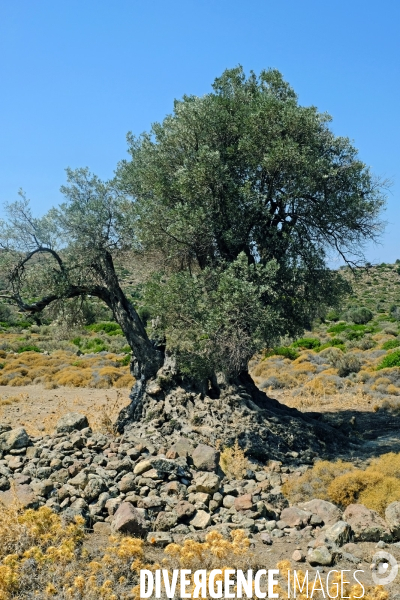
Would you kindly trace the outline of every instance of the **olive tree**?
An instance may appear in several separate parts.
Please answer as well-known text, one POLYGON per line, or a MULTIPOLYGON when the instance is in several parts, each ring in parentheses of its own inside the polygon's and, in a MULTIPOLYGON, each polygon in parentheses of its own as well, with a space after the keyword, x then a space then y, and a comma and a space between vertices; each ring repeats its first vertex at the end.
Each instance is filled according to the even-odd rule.
POLYGON ((93 295, 105 302, 120 325, 135 355, 134 373, 144 379, 152 378, 164 361, 165 353, 174 356, 183 377, 211 378, 218 370, 233 378, 245 372, 252 353, 286 335, 296 336, 329 306, 335 306, 348 287, 339 274, 328 267, 329 253, 336 252, 349 264, 362 260, 363 244, 378 237, 382 227, 379 216, 384 204, 382 182, 375 179, 348 138, 336 137, 330 129, 330 117, 314 108, 301 106, 293 90, 274 69, 246 78, 241 67, 227 71, 213 83, 213 91, 201 97, 187 96, 175 103, 173 113, 139 137, 128 135, 130 158, 119 163, 114 181, 104 183, 84 169, 67 170, 67 185, 62 188, 66 201, 40 219, 34 218, 24 197, 8 206, 8 218, 1 228, 2 259, 9 287, 6 295, 23 310, 34 315, 59 299, 93 295), (163 268, 153 273, 140 300, 152 318, 147 328, 120 285, 114 264, 117 254, 132 248, 145 257, 157 251, 163 258, 163 268))
POLYGON ((48 306, 61 300, 90 296, 99 298, 110 308, 134 353, 134 371, 136 376, 143 375, 147 377, 153 375, 162 363, 162 355, 150 340, 142 321, 120 286, 114 263, 115 256, 131 248, 134 236, 131 202, 120 196, 110 183, 103 183, 86 169, 67 170, 67 184, 61 188, 66 200, 59 207, 51 209, 43 218, 35 218, 32 214, 28 199, 21 193, 21 199, 6 206, 8 219, 2 223, 0 234, 2 268, 8 283, 8 290, 3 296, 14 302, 20 310, 32 315, 39 314, 48 306))
POLYGON ((329 306, 334 307, 349 287, 339 274, 328 267, 332 251, 350 265, 363 260, 363 247, 367 241, 376 240, 382 228, 379 216, 384 204, 383 185, 360 159, 350 139, 335 136, 330 128, 330 117, 314 108, 301 106, 295 93, 276 70, 263 71, 258 78, 253 72, 247 79, 240 67, 226 72, 214 82, 213 91, 203 97, 187 96, 175 103, 173 113, 140 137, 128 136, 131 159, 120 163, 116 176, 118 188, 135 203, 136 235, 143 249, 162 251, 168 268, 148 287, 148 306, 153 315, 153 335, 166 339, 167 349, 177 355, 184 369, 212 371, 221 369, 234 374, 246 370, 248 360, 257 349, 273 343, 282 335, 296 336, 329 306))

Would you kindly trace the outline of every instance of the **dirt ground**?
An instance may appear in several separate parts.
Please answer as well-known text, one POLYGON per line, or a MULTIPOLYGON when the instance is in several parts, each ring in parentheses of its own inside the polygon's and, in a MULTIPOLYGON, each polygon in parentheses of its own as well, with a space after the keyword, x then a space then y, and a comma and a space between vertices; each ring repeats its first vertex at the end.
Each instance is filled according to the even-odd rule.
POLYGON ((129 395, 130 389, 99 389, 62 387, 55 389, 45 389, 43 385, 38 384, 21 387, 0 386, 0 423, 5 423, 14 427, 23 426, 30 435, 41 435, 53 432, 58 419, 68 412, 81 412, 87 416, 91 427, 95 430, 106 429, 112 425, 121 409, 129 403, 129 395))

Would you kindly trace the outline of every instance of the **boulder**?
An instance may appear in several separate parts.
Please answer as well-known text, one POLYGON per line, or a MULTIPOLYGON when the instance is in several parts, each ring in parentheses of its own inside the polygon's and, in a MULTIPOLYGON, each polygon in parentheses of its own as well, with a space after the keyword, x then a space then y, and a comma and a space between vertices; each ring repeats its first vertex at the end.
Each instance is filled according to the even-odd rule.
POLYGON ((283 509, 280 518, 286 523, 288 527, 293 527, 300 528, 304 527, 309 523, 312 513, 301 509, 297 507, 293 506, 288 508, 283 509))
POLYGON ((260 535, 260 539, 263 544, 268 545, 272 545, 273 542, 272 541, 270 534, 267 532, 262 532, 260 535))
POLYGON ((89 426, 88 421, 86 416, 82 414, 78 413, 68 413, 59 419, 57 423, 56 428, 58 433, 67 433, 71 432, 75 430, 81 430, 89 426))
POLYGON ((234 506, 237 511, 241 511, 252 510, 252 509, 254 505, 251 494, 246 494, 235 498, 234 502, 234 506))
POLYGON ((27 484, 20 485, 16 484, 12 489, 5 491, 0 492, 0 503, 1 503, 8 507, 15 503, 20 504, 24 508, 38 508, 38 500, 31 486, 27 484))
POLYGON ((208 494, 212 494, 218 491, 220 484, 220 480, 218 476, 214 473, 206 472, 201 472, 196 474, 195 478, 194 483, 197 492, 203 492, 208 494))
POLYGON ((133 507, 131 503, 123 502, 114 514, 111 524, 111 529, 113 533, 119 532, 120 533, 127 533, 136 536, 144 536, 147 532, 148 528, 145 519, 137 509, 133 507))
POLYGON ((151 469, 152 469, 152 465, 151 461, 146 459, 136 464, 133 471, 135 475, 140 475, 151 469))
POLYGON ((83 490, 86 486, 88 483, 88 474, 86 471, 82 470, 74 477, 70 479, 68 483, 73 486, 83 490))
POLYGON ((193 452, 192 455, 193 464, 198 470, 211 472, 215 472, 218 468, 220 452, 211 447, 203 444, 199 444, 193 452))
POLYGON ((82 493, 82 497, 89 503, 94 501, 98 498, 101 493, 106 491, 107 487, 104 482, 100 477, 91 477, 88 482, 82 493))
POLYGON ((228 509, 230 509, 233 505, 234 507, 235 499, 236 499, 234 496, 227 494, 223 499, 223 506, 228 509))
POLYGON ((148 533, 147 538, 147 542, 152 545, 156 547, 163 548, 172 543, 173 541, 171 534, 163 531, 152 532, 148 533))
POLYGON ((376 542, 380 540, 387 541, 391 541, 392 535, 388 526, 382 518, 374 511, 369 509, 361 504, 352 504, 348 506, 343 514, 343 518, 350 526, 354 533, 354 541, 359 541, 376 542))
POLYGON ((304 510, 313 513, 319 516, 327 527, 342 519, 342 512, 337 506, 330 502, 324 500, 318 499, 314 499, 312 500, 298 505, 304 510))
POLYGON ((141 508, 153 511, 154 512, 158 512, 164 508, 165 504, 165 500, 164 500, 157 496, 147 496, 138 500, 137 504, 138 508, 141 508))
POLYGON ((19 427, 0 434, 0 449, 7 452, 13 449, 19 449, 27 447, 30 443, 30 439, 26 431, 23 427, 19 427))
POLYGON ((195 515, 193 519, 190 521, 190 525, 197 529, 204 529, 209 526, 209 525, 211 521, 211 515, 203 510, 198 510, 195 515))
POLYGON ((396 541, 400 539, 400 501, 395 501, 388 505, 385 512, 385 519, 392 533, 393 537, 396 541))
POLYGON ((326 546, 322 546, 317 548, 310 550, 307 557, 308 561, 311 566, 331 566, 333 559, 332 555, 326 546))
POLYGON ((189 502, 185 500, 180 500, 174 507, 174 511, 176 512, 177 516, 180 521, 186 521, 193 517, 193 516, 196 511, 195 507, 189 502))
POLYGON ((109 523, 99 521, 99 522, 94 523, 93 528, 93 532, 100 535, 109 536, 111 535, 111 527, 109 523))
POLYGON ((118 487, 120 491, 120 492, 125 493, 132 491, 135 489, 135 476, 133 473, 129 473, 125 475, 124 475, 118 483, 118 487))
POLYGON ((174 512, 162 512, 164 511, 158 513, 155 523, 155 531, 168 531, 177 524, 178 518, 177 514, 174 512))
POLYGON ((192 455, 194 449, 193 445, 187 438, 181 437, 179 440, 174 443, 170 450, 173 452, 176 452, 177 455, 181 457, 185 457, 185 458, 191 455, 192 455))
POLYGON ((352 531, 350 526, 347 522, 343 521, 338 521, 324 532, 324 536, 335 544, 340 547, 347 543, 351 541, 352 537, 352 531))
POLYGON ((292 560, 296 562, 304 562, 305 558, 304 554, 298 549, 297 549, 293 552, 292 556, 292 560))
POLYGON ((54 485, 53 481, 47 479, 37 482, 33 482, 30 484, 32 489, 36 495, 40 496, 45 497, 54 489, 54 485))
POLYGON ((89 508, 87 502, 81 498, 76 499, 70 506, 61 513, 64 524, 72 523, 75 522, 75 517, 79 516, 83 518, 87 525, 89 518, 89 508))

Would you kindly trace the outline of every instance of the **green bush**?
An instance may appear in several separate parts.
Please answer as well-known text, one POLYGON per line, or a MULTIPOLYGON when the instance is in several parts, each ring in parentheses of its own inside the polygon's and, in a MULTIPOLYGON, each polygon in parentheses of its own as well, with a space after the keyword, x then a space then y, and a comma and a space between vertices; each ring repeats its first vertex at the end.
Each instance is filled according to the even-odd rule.
POLYGON ((394 340, 389 340, 383 344, 382 345, 382 349, 386 350, 390 350, 396 348, 400 346, 400 340, 396 339, 392 339, 394 340))
POLYGON ((337 321, 340 319, 340 315, 338 311, 337 310, 333 310, 327 313, 329 314, 326 315, 326 319, 330 321, 337 321))
POLYGON ((18 353, 29 352, 38 352, 40 353, 41 351, 37 346, 33 345, 26 345, 19 347, 17 350, 18 353))
POLYGON ((379 370, 384 368, 399 367, 400 367, 400 350, 397 350, 385 356, 382 361, 378 366, 377 369, 379 370))
POLYGON ((291 345, 296 348, 314 349, 318 348, 321 344, 320 340, 315 338, 303 338, 299 340, 298 340, 291 345))
POLYGON ((100 323, 96 323, 91 325, 86 326, 87 330, 95 332, 105 332, 106 334, 111 336, 116 335, 122 335, 122 329, 117 323, 113 322, 104 322, 100 323))
POLYGON ((349 311, 349 316, 354 323, 360 325, 364 325, 373 319, 373 315, 372 311, 364 307, 359 307, 361 308, 356 308, 349 311))
POLYGON ((118 362, 120 366, 127 366, 129 365, 131 360, 131 356, 130 354, 126 354, 122 359, 118 359, 118 362))
POLYGON ((330 333, 341 333, 346 330, 349 326, 346 323, 342 322, 341 322, 327 329, 327 332, 330 333))
POLYGON ((265 357, 275 356, 274 355, 282 356, 291 360, 296 360, 299 356, 299 355, 293 348, 285 347, 276 347, 266 353, 265 357))

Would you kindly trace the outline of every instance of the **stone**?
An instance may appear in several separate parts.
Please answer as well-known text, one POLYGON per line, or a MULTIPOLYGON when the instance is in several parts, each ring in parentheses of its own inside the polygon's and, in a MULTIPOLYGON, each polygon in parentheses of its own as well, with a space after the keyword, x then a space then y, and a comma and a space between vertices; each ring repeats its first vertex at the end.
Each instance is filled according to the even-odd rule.
POLYGON ((196 474, 195 478, 194 483, 197 492, 203 492, 208 494, 212 494, 218 491, 220 484, 220 480, 218 476, 214 473, 206 472, 201 472, 196 474))
POLYGON ((192 455, 194 449, 193 445, 187 438, 183 437, 180 438, 180 439, 176 441, 170 449, 171 451, 176 452, 178 456, 187 458, 188 456, 192 455))
POLYGON ((111 525, 108 523, 99 521, 99 522, 94 523, 93 528, 93 533, 106 536, 110 536, 112 532, 111 531, 111 525))
POLYGON ((135 476, 133 473, 129 473, 125 475, 121 478, 121 480, 117 483, 119 489, 122 493, 126 493, 134 490, 135 488, 135 476))
POLYGON ((369 509, 361 504, 352 504, 348 506, 343 514, 343 518, 350 526, 354 533, 354 541, 361 541, 376 542, 380 540, 387 541, 391 541, 392 535, 388 526, 382 518, 374 511, 369 509))
POLYGON ((324 536, 330 540, 339 547, 351 541, 352 535, 352 531, 350 526, 347 522, 343 521, 338 521, 324 532, 324 536))
POLYGON ((211 447, 200 443, 192 453, 192 458, 194 466, 199 470, 204 471, 213 472, 217 470, 219 463, 219 458, 220 454, 218 451, 211 447))
POLYGON ((108 512, 109 516, 113 516, 121 504, 121 499, 117 498, 111 498, 105 502, 105 508, 108 512))
POLYGON ((33 482, 30 484, 32 489, 36 495, 40 496, 45 497, 54 489, 54 485, 53 481, 47 479, 37 482, 33 482))
POLYGON ((13 488, 5 491, 0 492, 0 503, 3 503, 7 507, 11 506, 16 501, 24 508, 38 508, 38 501, 36 495, 33 490, 31 486, 27 484, 20 485, 16 484, 13 488))
POLYGON ((47 479, 51 477, 53 473, 51 467, 41 467, 37 469, 36 474, 37 478, 42 479, 47 479))
POLYGON ((315 514, 319 516, 327 527, 342 519, 342 511, 336 506, 332 503, 324 500, 318 499, 313 499, 313 500, 300 504, 299 503, 300 508, 307 511, 315 514))
POLYGON ((74 477, 69 480, 69 484, 73 486, 83 490, 86 486, 88 482, 88 475, 86 471, 82 470, 74 477))
POLYGON ((19 428, 12 429, 1 434, 0 435, 0 449, 7 452, 13 449, 18 449, 27 447, 30 443, 30 439, 26 431, 23 427, 17 427, 19 428))
POLYGON ((322 546, 309 551, 307 558, 308 561, 311 566, 331 566, 333 559, 332 555, 326 546, 322 546))
POLYGON ((131 503, 123 502, 114 514, 111 524, 111 529, 113 533, 127 533, 136 536, 143 536, 147 533, 148 527, 144 518, 141 514, 131 503))
POLYGON ((31 459, 40 457, 41 453, 42 453, 42 449, 38 447, 34 446, 30 446, 26 448, 26 457, 27 459, 31 459))
POLYGON ((72 497, 76 495, 77 489, 72 486, 68 484, 64 484, 58 491, 58 496, 59 502, 63 502, 66 498, 72 497))
POLYGON ((67 508, 61 513, 63 521, 66 524, 75 522, 75 517, 79 516, 83 518, 87 524, 89 513, 88 506, 84 499, 78 498, 67 508))
POLYGON ((86 442, 86 438, 80 433, 74 433, 69 440, 71 444, 74 448, 80 449, 84 447, 86 442))
POLYGON ((234 504, 236 498, 233 496, 228 494, 223 498, 223 502, 222 503, 225 508, 230 509, 234 504))
POLYGON ((56 427, 57 433, 67 433, 71 432, 75 430, 81 430, 88 427, 88 421, 86 416, 82 414, 78 413, 68 413, 60 418, 57 423, 56 427))
POLYGON ((204 529, 210 525, 211 521, 211 515, 203 510, 198 510, 195 515, 193 519, 190 521, 190 525, 197 529, 204 529))
POLYGON ((133 471, 135 475, 140 475, 151 469, 152 469, 152 464, 150 460, 143 460, 136 464, 133 471))
POLYGON ((173 539, 171 534, 163 531, 152 532, 148 533, 147 538, 147 542, 152 545, 156 547, 163 548, 172 543, 173 539))
POLYGON ((88 482, 82 493, 82 497, 89 503, 94 501, 98 498, 101 493, 106 491, 107 487, 104 482, 100 477, 92 477, 88 482))
POLYGON ((185 500, 181 500, 175 505, 174 510, 177 514, 178 520, 182 521, 186 521, 192 518, 196 511, 195 507, 192 504, 185 500))
POLYGON ((181 466, 174 460, 169 459, 157 456, 151 459, 150 459, 153 468, 157 471, 162 474, 168 474, 178 473, 182 472, 182 476, 185 473, 181 466))
POLYGON ((246 494, 235 498, 234 502, 234 506, 237 511, 241 511, 252 510, 252 509, 254 505, 251 494, 246 494))
POLYGON ((178 520, 178 515, 174 512, 164 512, 162 511, 158 513, 155 523, 155 531, 168 531, 176 525, 178 520))
POLYGON ((394 501, 387 506, 385 513, 385 519, 390 529, 395 540, 400 540, 400 501, 394 501))
POLYGON ((138 508, 143 508, 154 512, 158 512, 164 508, 165 504, 165 500, 164 500, 157 496, 147 496, 139 500, 137 504, 138 508))
POLYGON ((296 562, 304 562, 305 558, 304 554, 298 549, 297 549, 293 552, 292 556, 292 560, 296 562))
POLYGON ((343 551, 352 555, 358 558, 359 561, 364 559, 364 552, 362 548, 356 544, 352 542, 343 545, 342 550, 343 551))
POLYGON ((312 515, 310 512, 306 511, 294 506, 283 509, 283 510, 280 516, 281 520, 285 521, 288 527, 292 527, 301 528, 306 526, 310 520, 312 515))
POLYGON ((272 545, 272 542, 273 544, 270 534, 267 532, 265 531, 260 534, 260 539, 263 544, 268 545, 272 545))

